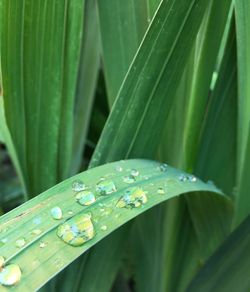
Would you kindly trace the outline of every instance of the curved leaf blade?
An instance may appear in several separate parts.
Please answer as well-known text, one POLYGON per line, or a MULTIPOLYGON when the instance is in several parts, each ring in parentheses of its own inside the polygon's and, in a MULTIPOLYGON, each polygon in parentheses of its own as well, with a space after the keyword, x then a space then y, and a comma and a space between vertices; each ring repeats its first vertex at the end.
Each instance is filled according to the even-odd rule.
POLYGON ((120 226, 159 203, 184 193, 196 191, 210 191, 222 195, 220 191, 214 186, 203 182, 197 179, 195 182, 188 180, 184 182, 179 179, 179 175, 187 175, 182 172, 171 167, 167 167, 167 171, 161 171, 161 164, 155 161, 141 160, 127 160, 108 164, 92 169, 66 180, 3 216, 0 218, 1 230, 1 241, 0 254, 6 258, 6 263, 12 262, 19 265, 23 272, 21 282, 15 287, 16 291, 22 291, 28 287, 32 290, 36 290, 75 259, 87 250, 120 226), (93 223, 95 227, 96 234, 94 238, 86 243, 81 247, 73 247, 66 244, 56 236, 56 229, 58 225, 76 215, 74 214, 91 213, 93 223), (71 188, 72 182, 76 179, 82 179, 91 190, 95 192, 96 184, 102 177, 113 181, 116 187, 117 191, 108 196, 97 196, 96 202, 89 206, 84 207, 76 203, 73 192, 71 188), (134 187, 142 189, 147 192, 148 202, 139 208, 116 208, 117 202, 129 187, 134 187), (59 206, 63 211, 64 216, 62 220, 54 220, 51 216, 50 211, 53 206, 59 206), (128 184, 124 181, 123 177, 129 175, 134 167, 139 171, 139 175, 134 183, 128 184), (16 241, 20 238, 25 238, 26 244, 23 248, 16 247, 16 241), (34 236, 32 231, 39 228, 43 233, 34 236), (165 195, 158 194, 157 190, 160 187, 165 189, 165 195), (123 171, 116 171, 118 166, 123 168, 123 171))

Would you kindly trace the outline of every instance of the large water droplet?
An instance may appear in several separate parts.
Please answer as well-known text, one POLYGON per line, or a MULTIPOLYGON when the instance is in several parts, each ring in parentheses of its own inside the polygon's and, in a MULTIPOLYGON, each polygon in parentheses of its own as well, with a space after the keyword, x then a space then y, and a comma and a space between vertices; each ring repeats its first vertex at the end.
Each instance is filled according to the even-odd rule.
POLYGON ((21 278, 21 271, 18 265, 14 264, 9 264, 0 271, 0 284, 7 286, 11 286, 19 282, 21 278))
POLYGON ((73 217, 64 223, 58 226, 57 233, 58 237, 68 244, 74 246, 79 246, 90 240, 94 237, 95 233, 94 232, 94 227, 91 220, 91 215, 89 214, 80 214, 73 217))
POLYGON ((109 180, 101 180, 98 184, 97 182, 96 188, 97 192, 101 195, 107 195, 112 193, 116 191, 116 187, 113 181, 109 180))
POLYGON ((19 248, 23 247, 26 243, 25 239, 24 238, 20 238, 16 240, 15 245, 15 246, 19 248))
POLYGON ((147 202, 147 198, 146 194, 142 189, 136 188, 130 188, 132 189, 128 189, 125 193, 119 200, 116 205, 117 207, 122 208, 135 208, 139 207, 147 202))
POLYGON ((134 183, 135 181, 135 177, 131 175, 127 176, 125 176, 123 177, 123 181, 128 184, 134 183))
POLYGON ((75 197, 78 203, 82 205, 90 205, 96 201, 95 195, 90 191, 81 191, 83 192, 79 192, 75 197))
POLYGON ((60 207, 56 206, 57 207, 53 207, 50 212, 51 212, 51 215, 53 219, 58 220, 62 219, 63 215, 62 211, 60 207))
POLYGON ((139 176, 139 171, 135 169, 132 169, 130 173, 131 175, 131 176, 135 177, 139 176))
POLYGON ((75 180, 74 182, 73 180, 72 186, 72 190, 75 192, 79 192, 85 190, 86 187, 84 183, 82 182, 84 181, 79 180, 75 180))

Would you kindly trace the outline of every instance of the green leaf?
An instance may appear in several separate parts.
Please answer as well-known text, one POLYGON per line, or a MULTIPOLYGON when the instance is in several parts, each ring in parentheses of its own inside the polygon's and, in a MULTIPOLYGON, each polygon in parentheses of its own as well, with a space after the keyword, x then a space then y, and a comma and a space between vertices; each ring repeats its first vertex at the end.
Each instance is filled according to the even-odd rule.
POLYGON ((100 39, 96 7, 95 1, 89 0, 85 0, 86 4, 85 5, 84 28, 80 62, 79 67, 77 88, 76 89, 76 98, 74 112, 74 129, 72 162, 71 171, 72 175, 78 171, 82 160, 81 158, 83 149, 85 145, 90 117, 97 80, 100 63, 100 39))
POLYGON ((15 0, 10 2, 2 0, 1 33, 1 59, 6 119, 20 164, 28 194, 32 196, 50 187, 68 175, 72 153, 73 112, 78 68, 79 63, 83 24, 84 1, 80 0, 72 1, 59 1, 55 0, 49 1, 40 0, 34 1, 15 0))
POLYGON ((236 203, 235 225, 238 225, 250 212, 250 207, 248 179, 246 179, 246 171, 248 171, 248 165, 250 157, 249 145, 250 137, 249 135, 250 131, 249 123, 250 123, 250 68, 250 57, 249 53, 250 43, 250 22, 247 11, 250 9, 250 2, 246 0, 241 1, 237 0, 235 2, 235 8, 237 40, 237 49, 238 85, 238 139, 237 144, 238 154, 237 177, 238 189, 236 203))
POLYGON ((222 292, 231 291, 237 291, 242 292, 249 291, 250 287, 249 275, 250 261, 250 235, 249 231, 250 227, 250 217, 248 216, 246 220, 242 223, 240 225, 219 248, 200 271, 191 283, 187 291, 190 292, 199 292, 218 291, 222 292))
POLYGON ((141 0, 133 1, 113 0, 105 1, 99 0, 98 5, 99 17, 101 33, 104 68, 109 101, 109 104, 112 105, 117 95, 119 89, 126 74, 148 26, 151 18, 160 2, 159 0, 141 0))
MULTIPOLYGON (((188 175, 180 171, 153 161, 141 160, 129 160, 104 165, 87 171, 63 182, 1 217, 0 221, 2 230, 0 253, 6 260, 6 266, 10 263, 18 264, 22 272, 22 278, 19 284, 15 287, 15 291, 22 291, 26 289, 33 290, 37 289, 76 258, 114 230, 126 222, 159 203, 184 193, 196 191, 211 191, 221 195, 220 191, 212 185, 206 184, 199 180, 193 182, 188 175), (95 236, 80 247, 73 247, 67 244, 56 235, 56 228, 65 221, 74 222, 74 216, 80 214, 90 214, 94 225, 95 236), (71 186, 76 179, 81 179, 86 185, 88 190, 94 192, 97 201, 87 207, 76 203, 76 198, 71 186), (142 203, 140 207, 135 208, 124 205, 123 197, 128 189, 133 190, 140 190, 148 199, 142 203), (106 195, 100 195, 97 185, 106 181, 111 184, 112 194, 106 195), (51 209, 58 205, 63 213, 63 220, 55 220, 51 215, 51 209), (134 168, 138 171, 138 176, 134 177, 135 181, 128 184, 124 178, 129 175, 134 168), (25 239, 25 245, 17 248, 17 239, 25 239), (180 181, 180 175, 184 175, 188 178, 186 182, 180 181), (165 189, 165 194, 159 194, 159 188, 165 189), (39 229, 41 233, 37 234, 39 229)), ((227 203, 226 196, 223 201, 227 203)), ((8 290, 2 287, 2 291, 8 290)))
POLYGON ((178 86, 179 80, 183 72, 183 68, 189 57, 189 52, 192 47, 203 16, 209 1, 186 1, 183 3, 174 0, 170 1, 163 1, 160 6, 127 74, 122 86, 119 91, 118 96, 96 149, 91 166, 97 165, 106 161, 111 161, 122 158, 133 157, 152 157, 156 150, 162 131, 162 127, 171 107, 178 86), (147 131, 154 126, 154 131, 147 131))
POLYGON ((203 120, 206 110, 209 95, 209 91, 212 77, 215 67, 222 37, 225 29, 232 0, 228 0, 226 1, 211 1, 210 9, 204 19, 203 24, 199 33, 196 41, 195 54, 192 78, 192 82, 189 99, 187 106, 184 137, 184 150, 187 170, 192 171, 192 169, 199 145, 199 137, 203 120), (216 30, 213 28, 216 23, 216 30))

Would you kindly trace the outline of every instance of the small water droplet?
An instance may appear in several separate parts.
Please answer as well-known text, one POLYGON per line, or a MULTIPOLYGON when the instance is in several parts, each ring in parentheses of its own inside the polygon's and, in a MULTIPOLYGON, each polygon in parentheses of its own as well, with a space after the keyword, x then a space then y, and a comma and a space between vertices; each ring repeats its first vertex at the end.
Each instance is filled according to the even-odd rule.
POLYGON ((85 206, 90 205, 96 201, 95 194, 90 191, 84 191, 77 193, 77 195, 75 197, 77 201, 80 205, 84 205, 85 206))
POLYGON ((189 181, 192 182, 196 182, 197 180, 197 178, 193 175, 189 175, 188 178, 189 181))
POLYGON ((139 171, 135 169, 132 169, 130 173, 133 177, 135 177, 139 176, 139 171))
POLYGON ((107 230, 107 226, 106 225, 102 225, 100 229, 103 231, 106 231, 107 230))
POLYGON ((16 240, 15 245, 16 247, 21 248, 26 244, 26 242, 24 238, 20 238, 16 240))
POLYGON ((31 234, 34 235, 38 235, 42 233, 43 232, 39 229, 35 229, 31 231, 31 234))
POLYGON ((79 192, 85 190, 86 188, 85 183, 84 185, 83 181, 79 180, 75 180, 74 182, 73 180, 72 186, 72 190, 75 192, 79 192))
POLYGON ((119 208, 135 208, 139 207, 147 202, 147 198, 146 194, 142 189, 136 188, 132 188, 127 190, 126 190, 125 194, 120 198, 116 205, 119 208))
POLYGON ((60 238, 66 243, 73 246, 79 246, 90 240, 94 237, 95 233, 94 232, 94 227, 91 220, 91 215, 89 214, 79 214, 75 216, 74 216, 64 223, 58 226, 57 233, 58 237, 60 238))
POLYGON ((68 213, 68 215, 73 215, 73 212, 74 211, 70 210, 66 213, 68 213))
POLYGON ((116 187, 113 181, 109 180, 101 180, 98 184, 97 182, 96 188, 97 192, 101 195, 107 195, 112 193, 116 191, 116 187))
POLYGON ((125 176, 123 177, 123 181, 128 184, 134 183, 136 181, 134 176, 130 175, 129 176, 125 176))
POLYGON ((5 261, 5 258, 2 256, 0 256, 0 271, 4 265, 5 261))
POLYGON ((123 170, 123 168, 122 167, 118 165, 118 166, 115 167, 115 170, 118 172, 122 172, 123 170))
POLYGON ((45 248, 47 245, 47 243, 43 241, 42 240, 39 244, 40 249, 41 248, 45 248))
POLYGON ((41 218, 40 217, 36 217, 33 219, 33 223, 37 225, 39 225, 41 222, 41 218))
POLYGON ((7 286, 11 286, 19 282, 21 278, 21 271, 19 266, 15 264, 9 264, 0 271, 0 284, 7 286))
POLYGON ((166 172, 168 168, 168 165, 164 163, 159 166, 159 170, 163 172, 166 172))
POLYGON ((58 220, 62 219, 63 215, 61 208, 57 206, 56 206, 52 208, 50 212, 51 212, 51 215, 53 219, 58 220))
POLYGON ((165 190, 163 188, 159 187, 157 191, 158 194, 163 195, 165 194, 165 190))
POLYGON ((184 174, 180 174, 178 177, 179 181, 184 182, 188 180, 188 176, 184 174))

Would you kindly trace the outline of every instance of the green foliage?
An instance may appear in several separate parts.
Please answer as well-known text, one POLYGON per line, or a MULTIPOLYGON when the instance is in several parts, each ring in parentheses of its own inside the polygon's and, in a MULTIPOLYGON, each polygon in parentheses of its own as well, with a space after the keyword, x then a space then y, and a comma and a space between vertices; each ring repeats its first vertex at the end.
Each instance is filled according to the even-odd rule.
MULTIPOLYGON (((118 292, 226 291, 232 290, 248 291, 250 286, 247 272, 249 263, 248 219, 243 223, 250 210, 249 189, 250 139, 249 68, 250 24, 248 14, 250 0, 180 0, 95 0, 0 0, 0 52, 1 56, 0 115, 0 190, 1 214, 20 205, 0 218, 0 262, 5 257, 5 267, 0 272, 0 284, 12 263, 21 266, 21 281, 13 288, 18 291, 51 291, 118 292), (61 222, 72 222, 75 229, 76 216, 90 224, 85 213, 91 214, 96 235, 80 247, 72 247, 55 235, 61 222), (83 206, 75 201, 86 200, 86 196, 76 199, 70 185, 77 178, 82 178, 92 193, 88 198, 90 205, 83 206), (113 182, 109 187, 114 190, 108 195, 98 194, 98 183, 102 177, 113 182), (63 210, 63 217, 58 220, 51 218, 51 208, 58 206, 63 210), (183 176, 185 170, 206 181, 214 181, 221 191, 211 183, 203 183, 200 179, 192 181, 192 176, 183 176), (134 201, 127 206, 123 195, 132 195, 134 201), (157 162, 140 158, 162 161, 179 169, 163 166, 157 162), (139 171, 138 175, 130 176, 132 169, 139 171), (131 184, 124 182, 124 176, 129 176, 131 184), (42 233, 32 234, 33 229, 41 229, 42 233), (237 273, 233 272, 232 265, 237 266, 237 273), (12 162, 6 156, 6 147, 12 162), (133 158, 137 160, 113 161, 133 158), (177 196, 192 191, 196 191, 187 195, 177 196), (132 186, 139 192, 133 193, 132 186)), ((1 291, 9 290, 7 286, 1 286, 1 291)))

